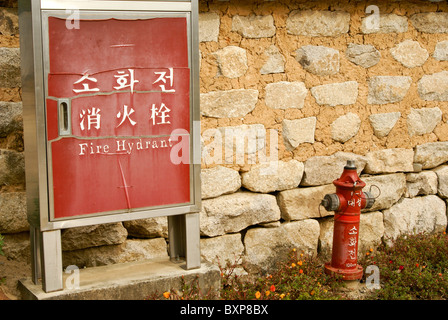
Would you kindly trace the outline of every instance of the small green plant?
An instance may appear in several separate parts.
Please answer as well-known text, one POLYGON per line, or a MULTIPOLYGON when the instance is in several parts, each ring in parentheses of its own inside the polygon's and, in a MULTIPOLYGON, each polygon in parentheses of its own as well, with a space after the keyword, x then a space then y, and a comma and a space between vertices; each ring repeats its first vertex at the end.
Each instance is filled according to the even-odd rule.
POLYGON ((216 298, 217 293, 210 290, 205 292, 200 288, 199 283, 199 277, 197 274, 193 279, 187 281, 183 275, 180 280, 181 281, 179 290, 171 288, 170 290, 162 293, 156 292, 146 297, 146 300, 161 300, 159 299, 168 300, 205 300, 212 299, 216 298))
POLYGON ((383 244, 374 252, 365 257, 362 262, 365 265, 373 264, 379 266, 381 289, 375 290, 370 299, 389 300, 423 300, 444 299, 448 299, 448 236, 444 233, 435 235, 421 234, 401 236, 392 241, 391 245, 383 244))
POLYGON ((235 264, 227 264, 224 268, 220 266, 222 286, 221 298, 225 300, 245 300, 249 299, 264 300, 315 300, 338 299, 342 297, 338 294, 338 290, 343 284, 341 280, 324 274, 323 269, 323 265, 317 258, 300 254, 295 249, 289 254, 289 259, 285 262, 280 264, 278 268, 270 274, 252 279, 239 276, 234 272, 235 268, 235 264))

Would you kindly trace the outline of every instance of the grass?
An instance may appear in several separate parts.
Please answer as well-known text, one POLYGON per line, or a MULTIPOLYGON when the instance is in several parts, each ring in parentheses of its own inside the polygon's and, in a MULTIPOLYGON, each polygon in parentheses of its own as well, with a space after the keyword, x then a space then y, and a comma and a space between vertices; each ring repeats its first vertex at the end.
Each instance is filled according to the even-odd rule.
POLYGON ((367 255, 362 260, 363 265, 377 265, 380 271, 380 278, 381 288, 372 293, 371 299, 388 300, 446 300, 448 297, 448 237, 445 232, 441 234, 434 235, 420 234, 408 236, 402 236, 393 241, 393 245, 382 244, 377 251, 367 255))
MULTIPOLYGON (((376 249, 370 249, 358 262, 365 268, 370 265, 378 266, 380 278, 380 288, 365 291, 361 299, 376 300, 446 300, 448 296, 448 237, 445 232, 441 234, 432 235, 424 234, 401 236, 394 240, 388 245, 384 243, 376 249)), ((323 300, 350 299, 343 289, 345 285, 341 278, 330 277, 324 273, 323 262, 315 257, 305 256, 293 250, 287 258, 272 273, 261 276, 242 276, 237 274, 238 261, 220 266, 221 272, 221 282, 220 299, 227 300, 323 300)), ((197 279, 188 284, 183 280, 181 290, 152 295, 148 299, 180 299, 184 300, 205 299, 214 299, 213 294, 201 292, 197 279)), ((367 274, 360 282, 366 282, 367 274)))

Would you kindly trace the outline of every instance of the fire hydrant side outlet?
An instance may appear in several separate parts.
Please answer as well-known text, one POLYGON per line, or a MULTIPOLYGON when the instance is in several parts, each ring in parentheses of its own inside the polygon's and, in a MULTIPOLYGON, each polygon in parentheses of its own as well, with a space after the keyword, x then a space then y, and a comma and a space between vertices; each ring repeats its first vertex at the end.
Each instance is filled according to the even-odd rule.
POLYGON ((340 200, 337 194, 327 194, 322 201, 321 204, 327 211, 335 211, 339 210, 340 206, 340 200))
POLYGON ((366 200, 366 204, 364 208, 362 209, 368 209, 372 208, 375 202, 375 198, 373 196, 370 192, 364 192, 364 197, 366 200))

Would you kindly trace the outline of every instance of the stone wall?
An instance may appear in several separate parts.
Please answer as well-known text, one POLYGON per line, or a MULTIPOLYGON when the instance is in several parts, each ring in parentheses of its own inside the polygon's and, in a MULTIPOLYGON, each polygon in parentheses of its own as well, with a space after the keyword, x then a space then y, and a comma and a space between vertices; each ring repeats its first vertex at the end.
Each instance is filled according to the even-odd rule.
POLYGON ((371 3, 364 1, 262 1, 256 2, 202 1, 200 19, 201 85, 201 103, 203 142, 203 209, 201 213, 202 254, 211 261, 217 252, 227 252, 232 258, 242 255, 249 271, 267 270, 282 255, 292 248, 329 257, 332 243, 333 213, 326 212, 319 204, 324 195, 335 191, 332 181, 339 177, 347 159, 355 159, 361 177, 378 197, 373 208, 362 213, 359 255, 398 234, 417 232, 444 232, 447 224, 445 197, 441 193, 444 184, 442 174, 446 165, 448 78, 447 23, 448 5, 439 1, 387 1, 365 10, 371 3), (258 142, 246 145, 245 156, 239 160, 231 153, 237 149, 224 138, 236 130, 243 136, 253 137, 258 142), (216 250, 217 243, 222 247, 226 242, 229 249, 216 250), (218 141, 225 141, 223 152, 218 141), (267 157, 271 152, 278 158, 267 157))
MULTIPOLYGON (((448 195, 448 74, 448 21, 448 4, 440 1, 384 1, 378 4, 379 19, 365 12, 369 1, 214 1, 200 1, 200 23, 202 167, 201 253, 204 259, 215 262, 242 258, 248 272, 266 271, 292 248, 308 253, 330 257, 334 214, 318 206, 324 194, 334 192, 333 180, 338 178, 347 159, 355 159, 361 177, 377 197, 375 206, 361 215, 359 254, 398 234, 417 232, 443 232, 447 227, 446 202, 448 195)), ((8 1, 0 11, 0 230, 5 239, 4 252, 10 260, 29 262, 29 228, 26 220, 19 43, 16 1, 8 1)), ((167 256, 167 218, 151 219, 62 230, 63 265, 92 266, 167 256)))

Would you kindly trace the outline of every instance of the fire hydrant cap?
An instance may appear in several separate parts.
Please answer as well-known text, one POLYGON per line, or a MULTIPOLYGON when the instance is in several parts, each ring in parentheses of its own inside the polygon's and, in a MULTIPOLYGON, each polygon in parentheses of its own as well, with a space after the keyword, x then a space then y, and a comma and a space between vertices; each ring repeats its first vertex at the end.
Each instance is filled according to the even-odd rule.
POLYGON ((322 206, 328 211, 334 211, 338 210, 340 206, 340 202, 339 198, 337 194, 326 194, 324 197, 324 198, 321 203, 322 206))
POLYGON ((355 163, 355 161, 353 160, 347 160, 347 162, 344 168, 345 169, 357 169, 355 163))
POLYGON ((371 192, 366 191, 365 193, 364 191, 364 196, 366 200, 366 204, 364 208, 364 209, 368 209, 372 208, 375 202, 375 199, 371 192))

